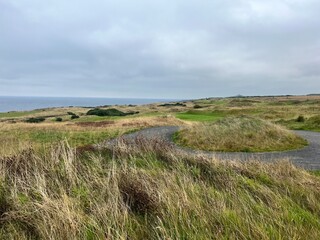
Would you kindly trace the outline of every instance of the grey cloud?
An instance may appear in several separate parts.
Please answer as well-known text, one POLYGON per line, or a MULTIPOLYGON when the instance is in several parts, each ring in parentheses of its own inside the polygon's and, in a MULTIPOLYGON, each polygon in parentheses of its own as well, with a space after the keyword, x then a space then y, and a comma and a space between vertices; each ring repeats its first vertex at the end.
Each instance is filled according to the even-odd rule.
POLYGON ((320 33, 317 29, 320 23, 319 11, 320 3, 314 0, 269 0, 245 0, 235 1, 227 0, 181 1, 132 1, 72 0, 68 1, 56 0, 43 1, 39 0, 14 0, 10 1, 0 0, 0 95, 35 95, 129 97, 186 98, 243 94, 253 95, 264 94, 302 94, 310 92, 320 91, 319 71, 320 33))

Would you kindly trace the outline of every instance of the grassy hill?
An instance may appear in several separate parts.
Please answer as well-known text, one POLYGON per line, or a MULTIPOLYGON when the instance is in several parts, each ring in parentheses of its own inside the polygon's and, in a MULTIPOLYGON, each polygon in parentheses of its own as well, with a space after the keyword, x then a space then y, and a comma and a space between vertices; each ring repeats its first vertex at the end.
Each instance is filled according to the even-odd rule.
POLYGON ((278 151, 297 149, 301 148, 307 145, 306 141, 283 127, 262 119, 249 117, 228 117, 218 121, 209 123, 197 124, 187 127, 176 134, 175 139, 178 144, 191 148, 210 151, 239 152, 255 152, 278 151))

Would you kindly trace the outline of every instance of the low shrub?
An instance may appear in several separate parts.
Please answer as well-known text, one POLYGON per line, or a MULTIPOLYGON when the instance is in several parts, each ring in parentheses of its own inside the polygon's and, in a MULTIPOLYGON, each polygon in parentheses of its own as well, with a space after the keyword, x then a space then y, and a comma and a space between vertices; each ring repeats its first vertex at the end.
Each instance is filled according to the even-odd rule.
POLYGON ((139 114, 139 111, 130 111, 126 113, 126 115, 130 115, 139 114))
POLYGON ((204 107, 202 106, 201 106, 197 104, 192 107, 195 109, 199 109, 204 107))
POLYGON ((87 115, 105 116, 125 116, 130 115, 137 114, 140 112, 129 111, 131 112, 125 113, 119 110, 114 108, 106 109, 94 108, 96 109, 89 110, 87 113, 87 115))
POLYGON ((113 108, 105 110, 104 109, 96 108, 95 109, 89 110, 87 113, 87 115, 105 116, 124 116, 127 115, 123 112, 119 110, 113 108))
POLYGON ((58 117, 55 119, 55 121, 60 122, 62 122, 62 118, 58 117))
POLYGON ((297 117, 296 122, 304 122, 305 120, 304 116, 301 115, 297 117))
POLYGON ((177 102, 179 103, 167 103, 159 105, 160 107, 164 107, 177 106, 186 107, 186 104, 181 103, 177 102))
POLYGON ((75 119, 81 118, 77 115, 72 115, 71 118, 72 120, 75 119))
POLYGON ((43 117, 33 117, 28 119, 24 122, 31 123, 39 123, 45 121, 45 118, 43 117))

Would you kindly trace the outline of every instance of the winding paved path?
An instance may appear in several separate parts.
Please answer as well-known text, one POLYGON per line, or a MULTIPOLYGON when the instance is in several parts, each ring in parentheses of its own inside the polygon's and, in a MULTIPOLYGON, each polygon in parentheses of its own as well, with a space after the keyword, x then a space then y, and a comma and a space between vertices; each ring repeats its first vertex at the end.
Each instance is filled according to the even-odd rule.
MULTIPOLYGON (((297 134, 306 139, 310 144, 304 148, 299 150, 295 150, 279 152, 246 153, 244 152, 211 152, 198 150, 194 150, 182 147, 175 145, 177 149, 186 153, 191 154, 200 154, 211 157, 216 157, 223 160, 247 160, 252 159, 270 162, 279 159, 288 159, 294 164, 309 170, 320 170, 320 132, 302 131, 293 131, 297 134)), ((155 127, 146 129, 133 133, 122 136, 123 138, 128 140, 133 139, 139 136, 148 139, 161 138, 167 141, 172 143, 172 137, 175 132, 179 130, 179 127, 175 126, 165 126, 161 127, 155 127)), ((112 140, 106 143, 109 144, 116 140, 112 140)))

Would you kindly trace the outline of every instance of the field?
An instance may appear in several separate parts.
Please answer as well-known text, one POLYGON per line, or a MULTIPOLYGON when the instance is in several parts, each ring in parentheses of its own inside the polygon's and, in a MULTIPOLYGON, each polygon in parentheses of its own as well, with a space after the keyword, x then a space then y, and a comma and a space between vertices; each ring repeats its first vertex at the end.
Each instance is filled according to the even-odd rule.
MULTIPOLYGON (((289 129, 320 131, 320 96, 284 96, 280 97, 259 97, 213 98, 185 101, 179 103, 117 106, 111 106, 128 115, 124 116, 97 116, 85 115, 91 109, 74 107, 42 109, 26 112, 0 113, 0 239, 288 239, 320 239, 320 171, 309 172, 295 167, 286 160, 270 164, 256 161, 244 162, 231 161, 227 162, 202 156, 183 155, 175 150, 172 145, 159 139, 152 141, 137 139, 135 143, 120 141, 112 148, 97 149, 92 145, 127 133, 154 126, 179 126, 190 131, 181 144, 197 149, 228 151, 262 151, 285 150, 303 147, 306 143, 292 134, 289 129), (214 140, 209 147, 205 145, 207 139, 197 146, 200 138, 209 137, 214 140), (30 118, 39 119, 38 123, 29 123, 30 118), (218 145, 224 141, 228 145, 218 145)), ((105 111, 110 107, 100 107, 105 111)))

